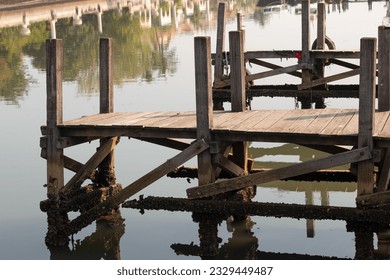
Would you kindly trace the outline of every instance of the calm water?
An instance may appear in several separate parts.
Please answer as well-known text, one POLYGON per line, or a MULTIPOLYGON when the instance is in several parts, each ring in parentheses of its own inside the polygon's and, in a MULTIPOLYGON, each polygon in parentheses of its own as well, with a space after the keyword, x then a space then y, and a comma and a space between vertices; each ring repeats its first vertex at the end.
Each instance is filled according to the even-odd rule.
MULTIPOLYGON (((244 226, 229 222, 194 216, 190 213, 174 213, 162 211, 147 211, 143 214, 131 209, 121 209, 124 224, 113 228, 93 224, 74 236, 68 250, 56 252, 47 249, 44 242, 47 227, 45 214, 40 211, 38 203, 46 198, 45 182, 46 174, 45 160, 41 159, 39 146, 40 128, 45 122, 45 39, 50 37, 49 25, 46 21, 36 22, 30 21, 31 36, 20 36, 21 26, 0 29, 0 120, 1 142, 0 149, 1 210, 0 221, 0 259, 99 258, 142 259, 199 259, 199 252, 212 251, 219 247, 217 258, 275 258, 280 252, 282 257, 298 257, 303 254, 354 259, 357 245, 354 232, 347 232, 345 221, 311 221, 280 218, 251 217, 244 226), (210 235, 200 242, 199 227, 210 235)), ((102 20, 103 35, 99 34, 97 14, 82 15, 83 25, 73 25, 70 18, 58 18, 56 25, 56 36, 64 40, 64 119, 71 118, 98 112, 98 89, 97 56, 99 36, 114 37, 115 69, 115 111, 195 110, 193 50, 193 37, 199 35, 211 36, 212 46, 215 46, 216 16, 216 4, 211 2, 208 14, 196 3, 193 15, 189 9, 177 15, 177 23, 165 23, 155 12, 151 14, 151 27, 142 27, 138 12, 110 10, 103 13, 102 20)), ((256 6, 257 1, 237 2, 229 12, 228 31, 236 29, 235 14, 239 8, 243 12, 247 50, 300 49, 300 15, 296 14, 296 6, 284 6, 279 10, 267 13, 256 6)), ((327 35, 334 40, 338 49, 358 49, 360 37, 375 37, 386 11, 386 2, 351 2, 327 7, 327 35)), ((275 182, 258 186, 256 201, 325 204, 341 206, 354 206, 356 186, 350 183, 330 183, 275 182)), ((127 185, 177 152, 135 140, 122 139, 116 151, 116 173, 118 181, 127 185)), ((274 166, 304 160, 306 156, 317 157, 321 154, 281 143, 256 143, 251 146, 250 154, 256 159, 256 166, 274 166), (282 150, 287 152, 275 156, 282 150)), ((164 177, 141 193, 145 195, 185 197, 185 188, 196 185, 196 180, 172 179, 164 177)), ((253 101, 252 108, 295 108, 294 99, 258 98, 253 101)), ((97 146, 92 144, 66 150, 66 154, 82 162, 86 161, 97 146)), ((357 101, 328 99, 326 103, 328 107, 357 107, 357 101)), ((293 78, 282 76, 269 80, 265 83, 297 83, 293 78)), ((367 236, 368 243, 378 248, 378 237, 367 236)), ((316 15, 312 14, 311 27, 316 27, 316 15)), ((332 65, 327 71, 337 72, 338 68, 332 65)), ((344 83, 356 83, 357 79, 346 79, 344 83)), ((195 166, 195 160, 186 165, 195 166)), ((283 61, 286 65, 295 61, 283 61)))

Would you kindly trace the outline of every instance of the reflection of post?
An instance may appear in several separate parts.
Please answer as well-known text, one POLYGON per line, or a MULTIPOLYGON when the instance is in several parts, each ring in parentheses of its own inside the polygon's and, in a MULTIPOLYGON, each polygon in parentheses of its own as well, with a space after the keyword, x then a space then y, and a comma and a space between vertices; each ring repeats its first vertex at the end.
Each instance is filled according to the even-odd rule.
POLYGON ((72 244, 74 248, 72 250, 67 246, 59 248, 55 247, 50 249, 50 260, 102 260, 100 259, 108 260, 117 260, 121 259, 120 252, 120 240, 125 231, 124 220, 121 216, 120 212, 117 211, 109 215, 105 216, 96 221, 96 231, 89 236, 85 237, 82 241, 77 240, 76 244, 72 244))
POLYGON ((369 223, 359 222, 351 222, 347 221, 347 231, 354 231, 355 235, 355 259, 362 259, 360 260, 369 259, 373 259, 374 252, 373 239, 374 236, 372 227, 369 223))
POLYGON ((199 222, 199 232, 198 230, 199 236, 200 245, 199 256, 203 259, 209 259, 216 256, 218 253, 219 243, 218 230, 218 226, 221 221, 221 218, 215 215, 211 214, 207 214, 193 213, 192 217, 194 222, 199 222))
POLYGON ((57 20, 57 17, 54 11, 52 9, 51 14, 50 26, 51 32, 51 39, 56 39, 56 28, 55 24, 57 20))
POLYGON ((101 35, 103 33, 102 20, 102 11, 100 5, 98 7, 97 17, 98 25, 98 31, 101 35))
MULTIPOLYGON (((314 219, 306 219, 306 223, 307 237, 310 238, 314 238, 315 234, 315 223, 314 219)), ((313 191, 311 190, 306 190, 305 193, 305 197, 306 205, 313 205, 314 203, 313 191)))

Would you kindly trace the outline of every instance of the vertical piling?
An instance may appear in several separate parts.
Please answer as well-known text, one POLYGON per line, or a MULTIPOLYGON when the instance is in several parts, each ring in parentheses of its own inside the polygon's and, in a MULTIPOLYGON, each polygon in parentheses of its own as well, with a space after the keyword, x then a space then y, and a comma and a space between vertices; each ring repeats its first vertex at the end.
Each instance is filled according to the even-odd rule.
POLYGON ((214 86, 218 88, 218 83, 222 81, 223 75, 223 70, 224 66, 223 61, 224 43, 225 39, 226 19, 226 3, 224 2, 220 2, 218 6, 217 32, 216 47, 215 65, 214 76, 214 86))
MULTIPOLYGON (((211 68, 211 58, 210 37, 195 37, 194 41, 195 57, 195 77, 196 99, 196 111, 197 133, 197 139, 203 138, 206 143, 210 143, 211 139, 210 129, 212 128, 213 122, 212 93, 211 68)), ((210 183, 215 181, 215 171, 213 167, 209 150, 206 150, 198 155, 198 177, 199 185, 210 183)))
MULTIPOLYGON (((375 38, 361 38, 360 61, 360 65, 361 69, 359 85, 359 125, 358 148, 367 147, 372 151, 373 149, 373 129, 374 125, 375 103, 376 75, 376 50, 377 44, 375 38)), ((357 196, 373 193, 374 177, 374 161, 371 159, 358 163, 357 185, 358 187, 357 196)))
MULTIPOLYGON (((305 63, 309 63, 310 61, 310 7, 310 0, 302 0, 302 37, 302 62, 305 63)), ((310 70, 308 69, 303 69, 302 72, 302 83, 310 82, 311 79, 310 74, 310 70)))
POLYGON ((59 192, 64 185, 64 168, 63 149, 58 148, 57 145, 59 136, 58 127, 63 121, 63 110, 62 105, 63 101, 62 92, 62 41, 59 39, 48 39, 46 42, 46 52, 47 56, 46 61, 46 70, 47 106, 47 193, 49 198, 58 199, 59 192))
POLYGON ((230 31, 229 34, 229 51, 230 55, 231 75, 230 79, 231 81, 231 103, 232 111, 236 112, 240 112, 245 110, 246 106, 245 85, 245 77, 246 75, 244 61, 244 56, 243 31, 230 31))
MULTIPOLYGON (((230 31, 229 34, 229 47, 231 70, 231 110, 234 112, 241 112, 246 110, 246 101, 245 78, 246 76, 244 54, 244 31, 230 31)), ((248 146, 246 142, 238 142, 233 144, 233 161, 238 165, 245 170, 247 170, 248 150, 248 146)))
MULTIPOLYGON (((100 79, 99 83, 100 87, 100 114, 111 113, 114 111, 113 77, 112 47, 112 38, 101 38, 99 44, 99 67, 100 79)), ((104 186, 114 185, 116 180, 115 176, 114 165, 114 152, 112 151, 101 163, 98 168, 99 172, 98 173, 99 175, 98 182, 104 186)), ((100 146, 103 146, 109 139, 100 139, 100 146)))
POLYGON ((378 111, 386 111, 390 110, 390 27, 380 26, 378 28, 378 111))

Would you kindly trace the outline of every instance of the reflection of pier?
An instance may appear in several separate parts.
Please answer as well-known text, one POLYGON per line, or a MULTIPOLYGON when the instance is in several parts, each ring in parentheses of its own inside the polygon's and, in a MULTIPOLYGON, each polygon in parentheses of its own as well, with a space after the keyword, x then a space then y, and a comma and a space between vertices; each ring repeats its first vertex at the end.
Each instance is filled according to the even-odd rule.
POLYGON ((158 21, 161 26, 172 25, 178 27, 180 23, 184 22, 184 16, 192 16, 194 13, 194 8, 198 7, 200 12, 209 14, 209 0, 186 0, 183 7, 179 9, 172 1, 166 1, 162 2, 155 0, 135 0, 131 1, 123 0, 110 1, 94 0, 86 0, 82 1, 65 1, 43 2, 38 2, 28 5, 13 5, 0 8, 0 28, 16 26, 22 26, 21 35, 30 35, 29 25, 35 22, 39 22, 46 21, 50 23, 51 32, 51 38, 56 38, 56 22, 62 19, 71 18, 74 25, 81 25, 83 15, 95 14, 97 18, 97 28, 101 34, 103 31, 102 16, 106 11, 115 10, 120 15, 124 9, 128 11, 130 15, 139 15, 141 26, 149 28, 152 26, 152 16, 158 17, 158 21))
MULTIPOLYGON (((123 206, 129 208, 145 210, 189 211, 193 213, 192 217, 194 222, 199 224, 199 246, 193 241, 189 244, 172 244, 171 247, 177 255, 198 256, 204 259, 261 259, 306 260, 315 259, 319 260, 334 259, 341 259, 336 257, 329 256, 276 252, 269 252, 261 251, 258 239, 251 230, 253 225, 250 216, 280 217, 292 217, 298 219, 303 218, 307 219, 307 237, 314 238, 314 219, 322 219, 326 216, 317 215, 315 208, 308 206, 312 210, 298 210, 288 205, 284 211, 279 211, 270 204, 266 205, 259 204, 259 212, 249 205, 244 211, 239 210, 241 202, 230 202, 190 201, 182 199, 155 197, 147 197, 137 200, 127 201, 123 206), (224 220, 227 224, 228 230, 233 235, 222 245, 218 234, 218 227, 224 220), (238 215, 239 219, 234 219, 234 215, 238 215)), ((389 236, 386 226, 382 227, 375 222, 371 223, 353 222, 354 218, 360 219, 350 213, 344 212, 339 207, 340 212, 333 207, 329 207, 326 211, 335 213, 334 218, 347 221, 346 230, 355 233, 355 246, 356 250, 355 259, 390 259, 389 236), (374 233, 378 236, 377 250, 374 250, 374 233)), ((349 208, 353 212, 356 208, 349 208)))

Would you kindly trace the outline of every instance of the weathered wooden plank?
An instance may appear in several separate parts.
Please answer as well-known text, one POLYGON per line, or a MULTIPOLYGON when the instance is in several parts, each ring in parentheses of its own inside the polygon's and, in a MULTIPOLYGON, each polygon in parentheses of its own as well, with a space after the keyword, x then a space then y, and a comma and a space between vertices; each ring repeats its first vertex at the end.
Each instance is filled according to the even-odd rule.
POLYGON ((220 81, 222 81, 223 75, 223 67, 224 69, 223 60, 223 55, 225 38, 226 20, 226 3, 224 2, 218 2, 217 29, 216 49, 215 60, 214 81, 214 85, 220 81))
POLYGON ((340 134, 338 133, 344 129, 344 128, 352 118, 357 112, 356 110, 352 109, 343 109, 343 110, 335 115, 335 116, 329 123, 321 132, 321 135, 335 135, 340 134))
POLYGON ((390 42, 390 27, 380 26, 378 28, 378 111, 386 111, 390 110, 390 46, 389 48, 390 42))
POLYGON ((49 198, 58 198, 59 193, 64 185, 64 173, 63 150, 56 147, 57 145, 59 136, 58 125, 62 124, 63 120, 63 109, 62 105, 63 101, 62 90, 62 40, 48 39, 46 42, 46 52, 47 56, 46 61, 46 80, 47 102, 46 106, 47 114, 46 124, 47 126, 47 182, 47 194, 49 198))
POLYGON ((248 82, 258 79, 260 79, 277 75, 283 74, 287 74, 299 70, 307 68, 308 64, 306 63, 298 63, 300 64, 285 67, 272 70, 266 71, 259 73, 248 75, 247 75, 245 79, 247 83, 248 82))
POLYGON ((276 110, 271 114, 269 115, 253 126, 246 131, 264 131, 269 128, 273 125, 279 120, 283 118, 284 116, 290 112, 290 110, 276 110))
POLYGON ((313 121, 320 115, 322 111, 321 110, 311 109, 306 109, 308 110, 303 110, 304 114, 302 115, 293 123, 287 128, 287 131, 293 133, 305 133, 306 130, 308 126, 310 126, 313 121))
POLYGON ((243 123, 246 122, 249 117, 253 116, 254 111, 247 110, 245 111, 240 113, 234 114, 229 114, 231 117, 227 119, 223 122, 216 122, 216 123, 213 128, 213 129, 224 130, 231 130, 233 127, 238 126, 243 123))
POLYGON ((305 133, 310 134, 320 134, 322 130, 326 127, 339 112, 341 112, 341 109, 318 109, 321 110, 319 115, 315 118, 305 130, 305 133))
POLYGON ((165 138, 136 138, 136 139, 147 142, 152 143, 163 146, 178 150, 183 150, 189 147, 190 145, 190 143, 188 142, 175 139, 165 138))
POLYGON ((358 126, 359 118, 359 114, 357 111, 350 120, 341 131, 338 132, 338 135, 357 135, 358 133, 358 126))
MULTIPOLYGON (((379 167, 379 179, 377 185, 377 192, 380 193, 388 189, 388 185, 390 180, 390 151, 387 147, 387 149, 385 149, 385 154, 381 163, 379 167)), ((389 205, 390 204, 390 200, 388 200, 389 205)))
POLYGON ((390 112, 388 111, 379 112, 375 112, 375 122, 373 132, 373 136, 379 136, 382 130, 385 126, 387 121, 388 121, 390 112))
MULTIPOLYGON (((342 50, 344 51, 336 50, 310 50, 309 52, 311 58, 316 59, 324 58, 328 59, 332 58, 347 59, 360 59, 360 50, 342 50)), ((249 51, 245 52, 245 60, 254 59, 261 59, 284 58, 296 58, 296 54, 301 52, 301 50, 272 50, 268 51, 249 51)))
POLYGON ((337 59, 332 58, 334 59, 329 59, 329 62, 333 64, 334 64, 348 68, 353 69, 357 69, 361 66, 354 64, 341 60, 337 59))
POLYGON ((262 121, 269 116, 275 113, 275 111, 273 110, 263 110, 261 111, 247 111, 245 112, 250 112, 250 116, 243 122, 231 128, 231 130, 238 131, 242 131, 246 132, 246 131, 262 121))
POLYGON ((176 115, 171 117, 170 119, 163 123, 158 126, 161 128, 181 128, 192 127, 192 128, 196 127, 196 113, 194 112, 177 112, 176 115))
MULTIPOLYGON (((211 60, 210 37, 195 37, 194 43, 195 55, 195 78, 196 100, 196 113, 197 135, 197 139, 204 139, 205 143, 210 143, 211 139, 210 130, 213 126, 212 90, 211 75, 211 60)), ((215 170, 212 165, 211 156, 210 152, 207 150, 198 155, 198 180, 200 185, 206 184, 215 181, 215 170)))
MULTIPOLYGON (((284 67, 271 63, 262 60, 256 59, 250 59, 249 62, 250 63, 275 70, 284 68, 284 67)), ((291 72, 285 73, 296 77, 301 78, 302 76, 301 72, 295 71, 291 72)))
POLYGON ((367 209, 374 208, 380 208, 384 206, 387 206, 387 210, 390 205, 390 191, 384 191, 380 192, 368 194, 367 194, 359 196, 356 198, 356 202, 359 207, 367 209))
POLYGON ((240 112, 246 109, 246 103, 245 86, 246 76, 244 56, 244 52, 243 31, 230 31, 229 34, 230 63, 230 67, 231 73, 230 72, 231 93, 231 108, 233 112, 240 112))
POLYGON ((301 116, 305 113, 305 110, 290 110, 289 112, 271 126, 264 130, 267 132, 274 132, 276 133, 288 131, 288 128, 292 125, 297 121, 298 121, 301 116))
POLYGON ((65 226, 64 231, 69 235, 79 231, 77 230, 90 224, 97 218, 113 209, 130 197, 137 193, 171 171, 205 150, 209 148, 209 147, 202 138, 193 142, 190 147, 189 147, 164 163, 149 172, 137 180, 121 190, 120 192, 113 196, 109 197, 103 202, 90 209, 73 220, 65 226))
POLYGON ((306 89, 325 84, 335 81, 351 77, 360 74, 360 68, 356 69, 354 69, 349 71, 337 74, 332 75, 327 77, 322 78, 307 82, 303 83, 300 85, 298 85, 298 89, 301 90, 306 89))
POLYGON ((225 157, 221 155, 218 155, 214 157, 214 162, 220 167, 229 172, 235 176, 243 176, 248 174, 247 170, 246 170, 242 168, 241 167, 225 157))
MULTIPOLYGON (((377 44, 375 38, 362 38, 360 42, 361 46, 361 53, 360 64, 362 69, 359 80, 360 84, 359 95, 359 125, 358 148, 367 147, 371 153, 373 149, 373 131, 375 120, 374 118, 375 114, 375 101, 376 79, 376 54, 377 44)), ((368 160, 358 163, 358 186, 357 195, 369 194, 373 192, 374 178, 374 163, 372 159, 368 159, 368 160)))
POLYGON ((77 173, 72 177, 64 187, 61 192, 65 196, 69 195, 74 189, 80 187, 83 182, 95 169, 106 157, 114 148, 116 146, 118 139, 117 137, 113 137, 106 142, 101 146, 99 148, 95 154, 86 162, 83 168, 79 169, 77 173))
POLYGON ((370 151, 367 147, 358 149, 334 155, 324 158, 311 160, 295 164, 285 167, 283 167, 264 172, 252 174, 242 177, 230 179, 187 189, 187 194, 188 198, 192 199, 212 196, 217 194, 239 189, 256 184, 260 184, 272 181, 279 180, 289 177, 301 175, 323 169, 339 166, 350 163, 363 161, 372 158, 370 151))

